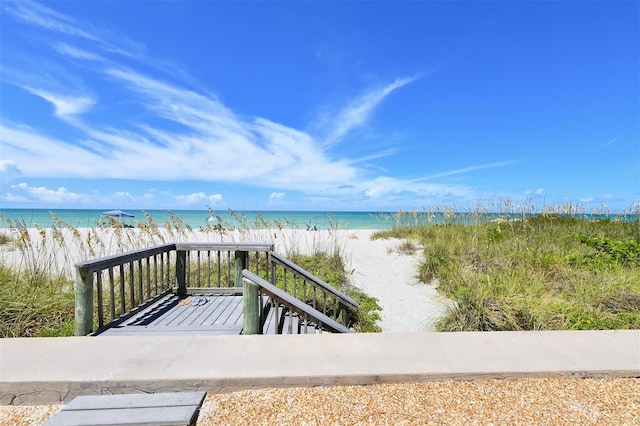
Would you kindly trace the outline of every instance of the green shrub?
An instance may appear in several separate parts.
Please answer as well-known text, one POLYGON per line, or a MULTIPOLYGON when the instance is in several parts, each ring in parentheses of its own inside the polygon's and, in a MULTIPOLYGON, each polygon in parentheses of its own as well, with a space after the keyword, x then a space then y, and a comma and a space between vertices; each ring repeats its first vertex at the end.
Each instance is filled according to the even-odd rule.
POLYGON ((419 238, 418 243, 424 247, 424 258, 417 272, 425 283, 437 276, 439 283, 439 291, 456 302, 436 325, 438 330, 447 331, 640 328, 640 223, 636 220, 592 220, 587 217, 576 218, 560 214, 542 214, 517 220, 469 221, 465 224, 451 219, 445 224, 409 228, 405 227, 377 233, 375 237, 419 238))

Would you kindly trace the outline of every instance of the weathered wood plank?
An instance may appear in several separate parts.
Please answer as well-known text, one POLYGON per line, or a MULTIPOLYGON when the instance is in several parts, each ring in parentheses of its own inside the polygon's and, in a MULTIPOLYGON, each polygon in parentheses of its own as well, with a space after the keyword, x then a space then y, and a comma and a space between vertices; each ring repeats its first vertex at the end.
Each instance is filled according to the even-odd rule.
POLYGON ((215 322, 226 324, 234 321, 230 321, 231 317, 236 310, 239 304, 242 304, 242 297, 232 297, 230 301, 225 307, 225 309, 220 312, 218 317, 215 322))
POLYGON ((193 296, 210 295, 242 295, 244 289, 236 287, 221 287, 205 288, 201 288, 187 287, 188 294, 193 296))
POLYGON ((100 336, 151 336, 194 335, 237 335, 241 334, 242 326, 231 326, 221 325, 223 326, 194 327, 190 328, 184 327, 166 327, 162 328, 154 327, 130 327, 109 329, 100 336))
POLYGON ((220 305, 228 303, 226 297, 214 296, 191 296, 191 303, 188 305, 178 307, 177 310, 182 314, 178 317, 176 317, 172 324, 184 327, 188 327, 202 323, 204 318, 217 309, 220 309, 220 305), (196 302, 203 297, 207 297, 208 301, 203 305, 197 305, 196 302))
POLYGON ((240 302, 238 302, 234 310, 230 315, 227 321, 228 324, 241 325, 243 325, 243 317, 244 313, 243 304, 240 302))
POLYGON ((147 324, 157 320, 167 314, 177 303, 177 297, 172 294, 167 294, 159 299, 153 304, 148 306, 122 323, 122 325, 132 325, 147 324))
POLYGON ((179 242, 174 244, 177 250, 194 251, 205 251, 209 250, 218 251, 229 251, 233 252, 237 251, 258 252, 268 252, 273 249, 273 245, 265 243, 198 243, 179 242))
POLYGON ((150 257, 158 254, 170 252, 174 250, 176 245, 173 243, 156 246, 146 249, 137 250, 105 257, 100 259, 83 261, 76 264, 75 267, 88 267, 91 271, 95 271, 117 266, 135 260, 150 257))
POLYGON ((134 408, 115 410, 96 410, 74 411, 61 411, 46 423, 45 426, 138 426, 165 426, 188 425, 192 424, 191 418, 193 415, 193 411, 192 407, 181 406, 181 407, 134 408))
MULTIPOLYGON (((191 304, 185 305, 179 305, 180 299, 174 294, 169 294, 157 300, 155 304, 147 307, 116 326, 103 331, 99 334, 108 336, 119 335, 135 336, 154 335, 174 335, 182 333, 193 335, 219 335, 240 334, 244 326, 243 322, 244 312, 242 295, 232 295, 224 291, 215 291, 208 294, 204 292, 189 296, 193 300, 198 297, 208 297, 208 302, 203 305, 195 306, 191 304)), ((315 324, 311 323, 305 327, 304 319, 297 314, 292 315, 286 314, 283 305, 279 305, 277 310, 273 306, 268 309, 262 332, 263 334, 290 333, 294 334, 315 333, 316 329, 315 324), (280 318, 273 318, 276 310, 280 318)), ((263 295, 261 304, 266 304, 269 296, 263 295)))
POLYGON ((143 393, 135 394, 101 395, 85 395, 76 397, 68 404, 64 408, 64 410, 73 410, 118 408, 180 406, 200 406, 207 392, 199 391, 197 392, 169 392, 150 394, 143 393))
POLYGON ((189 425, 195 422, 197 414, 206 394, 205 392, 142 394, 122 395, 102 395, 78 396, 47 422, 45 426, 62 426, 85 425, 90 426, 101 425, 105 426, 140 425, 189 425))

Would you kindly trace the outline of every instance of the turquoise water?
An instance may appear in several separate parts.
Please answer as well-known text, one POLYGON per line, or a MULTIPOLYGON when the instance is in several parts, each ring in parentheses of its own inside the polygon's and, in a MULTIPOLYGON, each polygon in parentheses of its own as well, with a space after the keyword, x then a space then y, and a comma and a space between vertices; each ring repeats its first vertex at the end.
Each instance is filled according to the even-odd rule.
MULTIPOLYGON (((436 224, 446 222, 462 223, 466 224, 482 221, 517 219, 521 218, 520 214, 499 214, 495 213, 473 214, 456 213, 455 219, 442 213, 413 212, 400 215, 396 212, 331 212, 309 211, 216 211, 212 219, 208 220, 211 216, 207 210, 126 210, 134 218, 122 218, 123 223, 135 226, 139 223, 147 223, 150 217, 159 227, 169 222, 184 227, 188 226, 197 229, 220 224, 227 228, 232 227, 246 229, 275 228, 279 226, 289 229, 306 229, 308 223, 320 229, 389 229, 394 226, 406 225, 436 224)), ((87 227, 95 227, 103 218, 101 214, 103 210, 87 209, 0 209, 0 229, 18 224, 30 227, 40 226, 44 228, 55 226, 62 227, 69 226, 82 228, 87 227), (63 222, 57 224, 56 217, 63 222)), ((625 217, 582 214, 577 217, 595 219, 605 219, 638 220, 638 215, 630 215, 625 217)))
MULTIPOLYGON (((320 229, 326 229, 331 227, 335 229, 388 229, 397 222, 391 219, 392 213, 360 212, 335 212, 267 211, 263 212, 249 211, 216 211, 213 220, 209 221, 210 213, 206 210, 178 210, 174 211, 160 210, 124 210, 135 216, 131 218, 122 218, 123 223, 134 225, 148 221, 147 214, 159 225, 177 220, 196 229, 220 223, 226 227, 255 228, 277 227, 279 222, 284 228, 298 228, 305 229, 308 223, 314 225, 320 229)), ((0 227, 8 227, 9 223, 23 223, 28 227, 40 226, 46 228, 56 225, 56 220, 52 213, 67 225, 75 227, 95 227, 102 218, 101 214, 103 210, 79 209, 0 209, 0 227)))

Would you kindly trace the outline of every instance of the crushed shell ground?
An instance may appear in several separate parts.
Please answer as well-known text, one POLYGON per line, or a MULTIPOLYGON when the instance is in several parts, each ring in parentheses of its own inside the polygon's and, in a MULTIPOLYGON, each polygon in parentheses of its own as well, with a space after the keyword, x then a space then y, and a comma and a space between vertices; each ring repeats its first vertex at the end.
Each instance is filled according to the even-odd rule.
MULTIPOLYGON (((426 383, 302 388, 272 388, 208 395, 200 411, 197 425, 424 425, 640 425, 640 379, 607 379, 535 379, 431 382, 426 383)), ((61 405, 43 406, 0 406, 0 425, 41 425, 61 409, 61 405)))

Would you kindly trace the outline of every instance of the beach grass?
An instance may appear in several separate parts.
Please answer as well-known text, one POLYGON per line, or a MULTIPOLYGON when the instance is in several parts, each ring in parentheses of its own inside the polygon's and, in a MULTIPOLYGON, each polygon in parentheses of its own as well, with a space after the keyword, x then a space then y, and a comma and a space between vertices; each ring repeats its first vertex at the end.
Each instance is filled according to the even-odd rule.
POLYGON ((295 235, 297 224, 275 221, 270 223, 260 215, 252 222, 240 214, 234 214, 239 227, 230 225, 220 220, 209 222, 196 230, 184 223, 180 217, 169 212, 167 222, 159 224, 149 215, 133 230, 113 218, 104 218, 93 227, 83 231, 66 223, 52 212, 53 226, 46 228, 36 226, 35 231, 27 227, 24 222, 7 222, 1 243, 3 254, 0 266, 0 337, 68 336, 73 334, 74 308, 74 264, 81 261, 172 242, 189 242, 194 238, 213 233, 222 241, 231 241, 272 242, 276 240, 286 242, 286 255, 318 277, 358 301, 362 307, 352 320, 357 331, 378 331, 379 307, 376 299, 349 285, 345 267, 344 248, 336 236, 336 227, 325 232, 309 234, 311 247, 301 245, 295 235), (14 257, 14 262, 5 262, 5 257, 14 257))
POLYGON ((513 212, 489 221, 480 213, 475 221, 473 215, 465 212, 462 220, 452 213, 448 222, 433 225, 427 224, 405 225, 374 234, 374 238, 398 237, 419 245, 424 249, 424 257, 417 272, 423 282, 437 279, 439 291, 456 302, 435 326, 441 331, 535 330, 640 329, 640 224, 637 207, 617 217, 602 219, 580 214, 575 207, 561 206, 554 210, 533 215, 531 211, 513 212))

